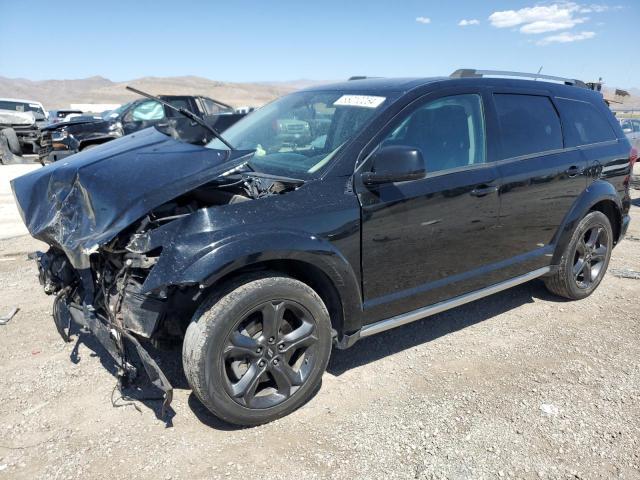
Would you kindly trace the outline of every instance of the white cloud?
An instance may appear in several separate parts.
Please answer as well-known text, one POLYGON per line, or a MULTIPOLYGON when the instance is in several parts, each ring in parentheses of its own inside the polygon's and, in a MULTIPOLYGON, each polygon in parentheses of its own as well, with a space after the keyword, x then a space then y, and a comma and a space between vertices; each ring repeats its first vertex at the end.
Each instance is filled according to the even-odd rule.
POLYGON ((511 10, 499 11, 492 13, 489 17, 489 21, 494 27, 501 28, 507 28, 520 27, 519 29, 522 33, 531 34, 536 34, 569 29, 588 20, 586 17, 577 16, 577 14, 586 13, 580 10, 584 8, 573 2, 544 5, 539 5, 532 7, 527 7, 517 10, 511 10))
POLYGON ((423 24, 429 24, 431 23, 431 19, 428 17, 420 16, 416 18, 416 22, 423 24))
POLYGON ((477 25, 480 23, 479 20, 475 19, 471 19, 467 20, 468 19, 462 19, 458 24, 458 26, 464 27, 466 26, 477 25))
POLYGON ((563 32, 558 34, 545 37, 538 41, 537 44, 542 46, 547 45, 554 43, 567 43, 585 40, 595 37, 595 32, 589 31, 578 32, 580 33, 563 32))
POLYGON ((620 10, 625 8, 619 5, 615 6, 599 4, 592 4, 587 6, 581 6, 579 10, 580 13, 601 13, 613 10, 620 10))

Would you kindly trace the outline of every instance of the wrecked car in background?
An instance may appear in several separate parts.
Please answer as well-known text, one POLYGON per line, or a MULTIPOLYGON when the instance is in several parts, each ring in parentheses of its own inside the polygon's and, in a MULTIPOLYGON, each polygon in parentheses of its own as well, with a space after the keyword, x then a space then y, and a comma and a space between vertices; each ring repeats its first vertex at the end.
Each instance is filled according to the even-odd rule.
POLYGON ((31 156, 38 160, 47 155, 48 152, 42 147, 42 134, 35 116, 31 111, 24 112, 22 111, 0 109, 0 163, 6 164, 17 163, 23 163, 26 157, 31 156))
MULTIPOLYGON (((51 124, 43 129, 43 143, 50 147, 49 160, 56 161, 78 152, 85 150, 135 132, 154 126, 176 139, 189 143, 202 145, 211 140, 211 136, 203 129, 178 113, 151 98, 145 98, 124 104, 115 110, 105 112, 98 118, 83 116, 71 118, 67 121, 51 124)), ((218 131, 223 131, 246 114, 237 113, 228 105, 204 96, 174 95, 162 95, 158 98, 178 108, 185 108, 195 113, 218 131)))
POLYGON ((18 112, 28 113, 32 114, 38 127, 43 127, 47 122, 47 118, 48 114, 41 103, 36 101, 10 98, 0 98, 0 110, 6 110, 18 112))

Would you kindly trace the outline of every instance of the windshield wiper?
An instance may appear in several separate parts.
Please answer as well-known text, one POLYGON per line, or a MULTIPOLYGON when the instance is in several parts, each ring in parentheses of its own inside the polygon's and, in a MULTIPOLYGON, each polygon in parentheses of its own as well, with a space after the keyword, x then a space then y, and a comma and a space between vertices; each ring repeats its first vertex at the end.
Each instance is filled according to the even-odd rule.
POLYGON ((209 131, 219 140, 232 151, 236 149, 231 144, 220 135, 220 133, 207 123, 200 117, 191 111, 181 107, 176 107, 158 97, 152 95, 130 86, 126 86, 126 89, 143 96, 156 101, 190 119, 209 131))

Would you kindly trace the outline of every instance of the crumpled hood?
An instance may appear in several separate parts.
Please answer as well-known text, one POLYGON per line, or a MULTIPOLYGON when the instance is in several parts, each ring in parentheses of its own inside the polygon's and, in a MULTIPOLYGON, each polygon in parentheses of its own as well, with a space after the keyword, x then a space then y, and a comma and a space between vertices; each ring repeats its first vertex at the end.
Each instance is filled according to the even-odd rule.
POLYGON ((242 163, 251 152, 243 151, 220 151, 180 142, 159 132, 153 127, 77 154, 64 161, 54 163, 15 179, 10 183, 22 218, 32 236, 64 251, 75 268, 89 268, 89 254, 99 246, 107 242, 152 209, 214 179, 225 171, 242 163))

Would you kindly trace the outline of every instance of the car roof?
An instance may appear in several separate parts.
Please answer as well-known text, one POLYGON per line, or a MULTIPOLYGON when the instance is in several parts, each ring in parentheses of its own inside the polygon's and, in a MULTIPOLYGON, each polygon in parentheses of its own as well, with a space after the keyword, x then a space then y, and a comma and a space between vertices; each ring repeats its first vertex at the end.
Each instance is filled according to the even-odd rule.
POLYGON ((545 89, 551 91, 555 95, 562 95, 572 98, 581 98, 586 99, 596 97, 602 98, 602 93, 586 88, 541 80, 531 80, 515 78, 487 77, 454 78, 450 77, 404 78, 375 78, 371 77, 324 85, 318 85, 307 88, 301 91, 337 91, 344 92, 380 94, 395 92, 403 93, 421 87, 438 84, 438 86, 483 86, 508 88, 545 89))
POLYGON ((360 92, 364 91, 387 92, 399 92, 411 90, 417 87, 438 81, 446 80, 446 77, 440 77, 420 78, 414 77, 394 78, 372 77, 358 79, 330 84, 323 84, 310 87, 304 89, 301 91, 329 91, 360 92))
POLYGON ((0 98, 0 101, 6 101, 24 103, 37 104, 41 106, 42 106, 42 103, 38 101, 21 99, 11 98, 0 98))

